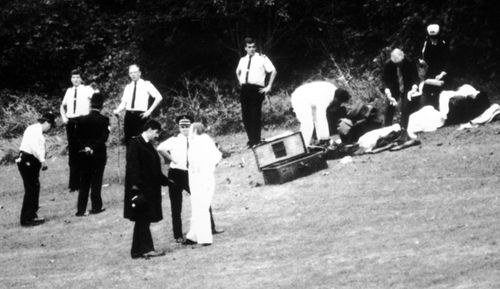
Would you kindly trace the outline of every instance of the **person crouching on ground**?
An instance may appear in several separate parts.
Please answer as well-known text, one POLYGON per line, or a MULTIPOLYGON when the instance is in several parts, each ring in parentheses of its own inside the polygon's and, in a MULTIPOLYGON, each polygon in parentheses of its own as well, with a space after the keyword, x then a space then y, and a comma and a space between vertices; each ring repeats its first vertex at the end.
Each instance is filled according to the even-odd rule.
POLYGON ((21 212, 20 220, 21 226, 33 226, 40 225, 46 221, 42 218, 38 218, 37 212, 39 208, 39 199, 40 187, 39 176, 40 170, 47 170, 47 165, 45 161, 45 138, 42 134, 47 132, 55 126, 55 116, 51 113, 47 113, 35 124, 28 126, 24 132, 20 148, 19 156, 16 160, 17 165, 23 181, 25 192, 21 212))
POLYGON ((211 138, 205 132, 205 128, 202 123, 194 122, 190 128, 188 158, 189 185, 191 192, 191 216, 190 229, 186 236, 186 241, 182 242, 185 245, 197 244, 208 245, 212 244, 212 234, 209 210, 215 189, 215 180, 214 171, 217 164, 221 159, 222 155, 211 138))
POLYGON ((158 153, 152 143, 158 136, 162 126, 156 120, 149 120, 144 126, 140 135, 131 138, 127 151, 126 158, 125 192, 124 205, 124 217, 135 222, 132 242, 131 255, 133 259, 140 258, 150 258, 165 255, 165 251, 155 251, 153 241, 150 230, 150 224, 153 222, 158 222, 163 219, 161 201, 162 203, 161 187, 167 180, 161 171, 161 165, 158 153))

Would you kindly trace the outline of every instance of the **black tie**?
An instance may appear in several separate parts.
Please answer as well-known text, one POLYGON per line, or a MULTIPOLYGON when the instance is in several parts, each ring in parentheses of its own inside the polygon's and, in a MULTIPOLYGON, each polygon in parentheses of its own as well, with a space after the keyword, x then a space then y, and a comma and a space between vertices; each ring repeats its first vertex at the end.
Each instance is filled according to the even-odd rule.
POLYGON ((399 88, 400 92, 403 93, 404 91, 404 82, 402 73, 401 68, 401 67, 399 64, 397 67, 397 72, 399 88))
POLYGON ((188 156, 189 146, 189 141, 187 136, 186 138, 186 142, 187 146, 186 153, 186 168, 189 168, 189 160, 188 156))
POLYGON ((134 109, 135 105, 136 91, 137 81, 134 81, 134 87, 133 91, 132 100, 131 108, 134 109))
POLYGON ((74 88, 75 93, 74 91, 74 97, 73 110, 73 114, 76 114, 76 110, 77 96, 77 87, 74 88))
POLYGON ((246 83, 248 84, 249 71, 251 63, 252 56, 250 55, 249 54, 249 59, 246 73, 245 82, 246 83))

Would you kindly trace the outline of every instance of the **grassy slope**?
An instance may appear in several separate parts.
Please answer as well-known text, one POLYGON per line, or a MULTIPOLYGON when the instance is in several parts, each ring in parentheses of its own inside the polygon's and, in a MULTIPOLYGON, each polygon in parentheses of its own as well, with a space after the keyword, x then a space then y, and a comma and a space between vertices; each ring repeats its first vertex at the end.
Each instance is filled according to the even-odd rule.
MULTIPOLYGON (((65 158, 50 159, 49 172, 43 173, 40 215, 49 219, 45 225, 32 228, 19 228, 18 220, 22 198, 21 180, 15 166, 2 167, 0 197, 0 288, 451 288, 500 288, 500 222, 499 177, 500 155, 498 143, 500 126, 497 122, 470 132, 457 132, 452 127, 422 136, 423 144, 403 151, 356 157, 352 163, 343 165, 337 160, 329 160, 329 168, 310 176, 277 186, 254 186, 263 181, 255 166, 251 151, 238 151, 234 144, 242 145, 245 139, 241 134, 218 139, 224 147, 235 152, 221 163, 217 172, 217 189, 213 206, 216 223, 227 230, 224 234, 215 236, 213 246, 194 249, 175 244, 171 235, 170 208, 167 193, 163 203, 165 220, 152 226, 156 248, 170 251, 165 257, 148 260, 131 260, 129 254, 133 224, 122 218, 123 186, 115 183, 118 173, 116 149, 111 149, 106 176, 111 185, 102 190, 107 211, 100 215, 81 218, 74 217, 77 196, 65 190, 67 179, 65 158)), ((183 210, 185 229, 189 226, 189 200, 187 196, 183 210)))

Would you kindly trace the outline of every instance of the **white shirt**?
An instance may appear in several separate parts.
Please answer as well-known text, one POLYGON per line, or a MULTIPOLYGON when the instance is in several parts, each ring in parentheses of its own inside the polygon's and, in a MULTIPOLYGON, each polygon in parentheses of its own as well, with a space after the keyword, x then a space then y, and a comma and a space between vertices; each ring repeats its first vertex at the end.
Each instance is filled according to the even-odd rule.
POLYGON ((170 165, 171 168, 183 170, 187 171, 187 155, 188 145, 187 138, 183 134, 179 134, 176 136, 170 137, 165 141, 160 144, 156 149, 160 151, 164 151, 168 152, 171 156, 173 161, 170 165))
POLYGON ((237 69, 238 73, 238 77, 240 84, 253 84, 261 86, 265 86, 265 81, 266 73, 269 73, 275 70, 275 67, 267 56, 256 53, 251 57, 250 67, 248 69, 248 65, 250 58, 248 54, 240 59, 237 69), (248 73, 248 82, 247 79, 247 71, 248 73))
POLYGON ((63 99, 62 104, 66 106, 66 112, 65 116, 68 118, 72 118, 87 115, 90 109, 90 100, 94 92, 94 90, 90 86, 80 85, 77 87, 72 87, 68 88, 63 99), (75 107, 75 89, 77 90, 76 105, 76 110, 75 107))
POLYGON ((132 111, 147 111, 148 109, 149 96, 151 95, 154 98, 159 99, 163 99, 160 93, 154 86, 150 81, 146 81, 142 79, 138 79, 136 86, 136 90, 135 101, 132 105, 134 86, 134 82, 127 84, 123 92, 122 101, 126 103, 125 110, 132 111))
POLYGON ((35 157, 41 162, 45 162, 45 138, 43 135, 42 124, 38 123, 28 126, 24 132, 22 140, 20 147, 20 151, 22 151, 31 154, 35 157))

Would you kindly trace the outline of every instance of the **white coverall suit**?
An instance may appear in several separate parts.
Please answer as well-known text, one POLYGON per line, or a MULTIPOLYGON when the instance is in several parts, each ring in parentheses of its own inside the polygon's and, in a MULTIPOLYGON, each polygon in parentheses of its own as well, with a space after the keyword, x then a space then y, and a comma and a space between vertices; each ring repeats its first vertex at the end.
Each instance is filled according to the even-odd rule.
POLYGON ((292 93, 291 98, 292 106, 297 117, 301 125, 300 129, 304 138, 305 144, 309 145, 311 140, 314 128, 316 128, 316 135, 319 140, 324 140, 330 137, 329 129, 326 112, 328 107, 333 100, 337 87, 330 82, 322 81, 316 81, 301 85, 292 93))

